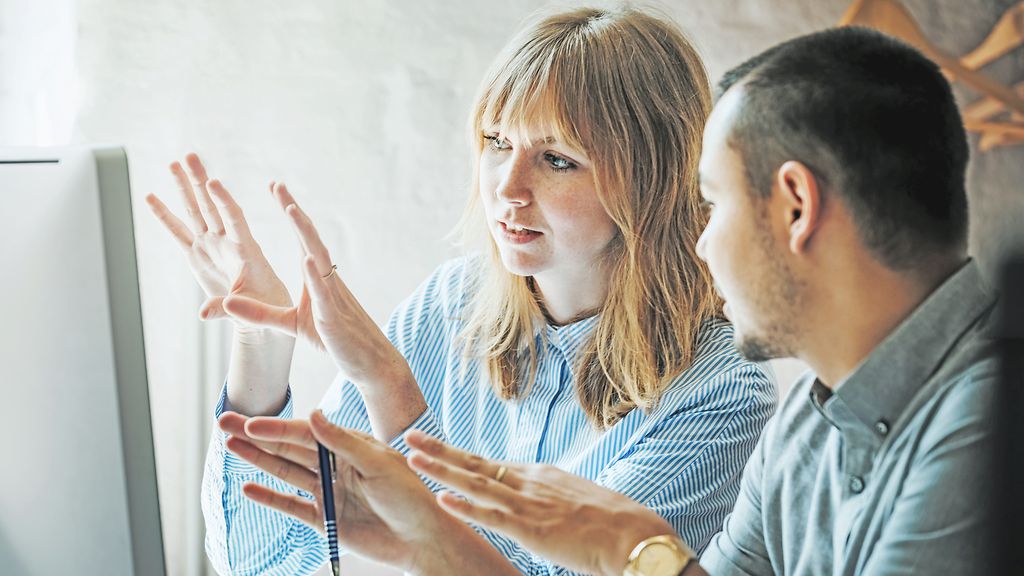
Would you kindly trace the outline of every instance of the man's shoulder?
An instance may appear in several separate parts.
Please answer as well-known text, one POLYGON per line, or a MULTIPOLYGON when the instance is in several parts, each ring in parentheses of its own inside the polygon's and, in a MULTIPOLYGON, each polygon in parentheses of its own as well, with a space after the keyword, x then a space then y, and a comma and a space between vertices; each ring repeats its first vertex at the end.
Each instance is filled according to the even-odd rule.
POLYGON ((962 362, 946 370, 941 369, 927 386, 923 387, 907 413, 908 431, 911 435, 919 436, 919 447, 926 452, 961 434, 972 432, 987 434, 991 432, 993 409, 999 383, 999 367, 997 358, 986 350, 980 349, 970 362, 962 362))

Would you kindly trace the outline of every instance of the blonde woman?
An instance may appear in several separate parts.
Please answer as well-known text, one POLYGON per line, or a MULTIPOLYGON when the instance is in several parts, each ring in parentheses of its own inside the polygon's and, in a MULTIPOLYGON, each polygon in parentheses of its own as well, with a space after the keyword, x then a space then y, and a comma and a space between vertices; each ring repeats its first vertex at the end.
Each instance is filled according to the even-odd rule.
MULTIPOLYGON (((180 165, 171 166, 191 207, 189 223, 181 223, 154 197, 149 203, 189 253, 195 272, 211 297, 200 315, 238 319, 232 363, 217 412, 223 432, 213 435, 202 493, 210 558, 221 573, 312 573, 326 562, 325 540, 314 528, 260 506, 286 494, 312 496, 263 471, 276 458, 245 432, 246 416, 292 414, 287 376, 293 341, 279 332, 307 338, 330 353, 342 372, 320 404, 332 423, 369 432, 404 453, 403 431, 416 429, 488 459, 552 464, 628 496, 659 513, 699 551, 717 530, 736 497, 741 470, 774 408, 775 386, 762 369, 738 356, 707 271, 694 250, 703 225, 696 171, 702 127, 711 107, 708 80, 697 52, 673 24, 635 9, 604 10, 580 9, 540 18, 515 37, 487 73, 470 117, 477 173, 463 227, 485 247, 483 253, 445 263, 394 312, 385 332, 380 332, 346 288, 310 220, 281 183, 271 188, 303 241, 306 289, 295 307, 248 232, 241 211, 219 181, 209 181, 197 157, 188 158, 195 188, 180 165)), ((524 573, 554 573, 562 570, 501 535, 484 532, 490 543, 524 573)), ((361 551, 357 526, 338 528, 350 549, 361 551)))

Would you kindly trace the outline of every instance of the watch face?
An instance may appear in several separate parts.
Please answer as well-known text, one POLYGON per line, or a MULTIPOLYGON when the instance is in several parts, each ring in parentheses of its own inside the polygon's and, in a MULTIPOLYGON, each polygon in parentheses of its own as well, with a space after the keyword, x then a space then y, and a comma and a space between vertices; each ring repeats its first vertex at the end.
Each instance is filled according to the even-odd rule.
POLYGON ((637 559, 638 572, 646 576, 677 576, 684 566, 686 557, 672 546, 662 543, 652 543, 643 549, 637 559))

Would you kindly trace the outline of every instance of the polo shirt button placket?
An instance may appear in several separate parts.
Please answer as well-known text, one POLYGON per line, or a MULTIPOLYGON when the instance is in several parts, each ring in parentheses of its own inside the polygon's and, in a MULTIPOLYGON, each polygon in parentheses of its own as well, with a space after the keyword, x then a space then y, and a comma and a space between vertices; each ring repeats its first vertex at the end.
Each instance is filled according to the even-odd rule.
POLYGON ((882 436, 886 436, 888 433, 890 428, 888 423, 884 420, 880 420, 875 423, 875 428, 876 432, 882 436))
POLYGON ((852 493, 856 494, 860 494, 863 490, 865 486, 863 479, 859 476, 851 476, 849 483, 849 488, 852 493))

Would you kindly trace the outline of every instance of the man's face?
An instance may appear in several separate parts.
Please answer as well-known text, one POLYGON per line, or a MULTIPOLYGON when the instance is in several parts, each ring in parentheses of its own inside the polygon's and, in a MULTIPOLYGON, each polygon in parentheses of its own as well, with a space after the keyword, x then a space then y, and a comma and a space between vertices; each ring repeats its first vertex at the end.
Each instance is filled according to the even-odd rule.
POLYGON ((732 124, 743 103, 742 87, 734 87, 724 95, 714 109, 705 128, 700 166, 701 192, 709 212, 709 221, 698 242, 697 250, 700 257, 707 262, 720 295, 726 300, 725 313, 734 324, 737 349, 747 358, 758 361, 795 355, 797 349, 796 328, 800 311, 798 307, 800 286, 787 266, 786 233, 784 222, 774 223, 773 198, 762 198, 750 188, 741 155, 729 145, 732 124))

